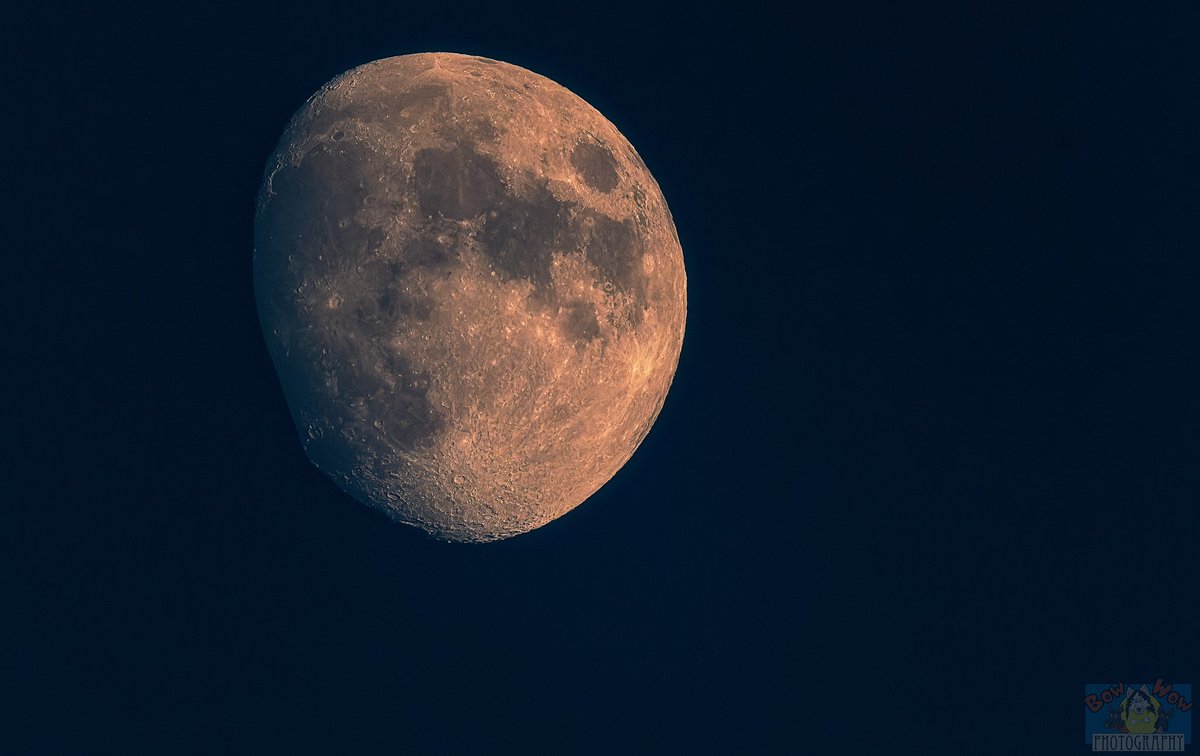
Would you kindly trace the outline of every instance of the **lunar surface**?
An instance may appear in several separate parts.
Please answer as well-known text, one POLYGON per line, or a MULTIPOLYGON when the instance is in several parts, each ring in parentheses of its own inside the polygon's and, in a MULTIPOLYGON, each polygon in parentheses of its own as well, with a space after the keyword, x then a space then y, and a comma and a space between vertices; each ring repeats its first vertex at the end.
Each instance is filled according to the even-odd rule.
POLYGON ((317 467, 355 498, 444 540, 482 542, 510 537, 541 526, 582 503, 618 471, 644 439, 663 406, 681 352, 686 312, 685 274, 680 243, 661 190, 629 142, 597 110, 555 82, 505 62, 453 54, 419 54, 384 59, 350 70, 325 85, 294 116, 268 164, 257 204, 253 277, 263 332, 305 450, 317 467))

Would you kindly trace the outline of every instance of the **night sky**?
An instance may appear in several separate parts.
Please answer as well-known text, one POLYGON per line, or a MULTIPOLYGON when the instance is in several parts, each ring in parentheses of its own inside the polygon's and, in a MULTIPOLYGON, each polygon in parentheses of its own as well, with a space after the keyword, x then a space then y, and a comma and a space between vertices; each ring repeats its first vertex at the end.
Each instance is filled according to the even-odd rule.
POLYGON ((1200 479, 1200 7, 1193 3, 990 4, 692 3, 673 8, 559 3, 62 3, 8 11, 4 121, 7 188, 7 479, 0 539, 0 753, 1010 754, 1083 752, 1084 683, 1200 677, 1196 573, 1200 479), (353 501, 305 459, 258 327, 250 275, 255 197, 266 161, 293 112, 327 79, 377 57, 448 50, 507 60, 558 81, 603 112, 640 152, 670 203, 688 267, 689 321, 675 384, 648 439, 612 481, 575 511, 531 534, 487 546, 440 544, 353 501))

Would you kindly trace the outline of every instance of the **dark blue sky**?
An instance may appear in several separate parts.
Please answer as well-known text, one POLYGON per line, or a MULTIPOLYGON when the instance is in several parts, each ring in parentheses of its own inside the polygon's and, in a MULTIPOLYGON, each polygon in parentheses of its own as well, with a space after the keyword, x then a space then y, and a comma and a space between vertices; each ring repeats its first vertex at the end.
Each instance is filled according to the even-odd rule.
POLYGON ((0 751, 7 753, 946 753, 1071 753, 1081 748, 1084 683, 1162 678, 1197 681, 1196 501, 1200 483, 1200 63, 1195 3, 871 5, 694 3, 679 9, 562 4, 345 3, 51 4, 15 12, 6 116, 11 277, 9 479, 0 538, 0 751), (442 545, 356 505, 304 459, 257 327, 250 276, 254 200, 263 167, 291 113, 328 78, 375 57, 434 50, 480 53, 554 78, 604 112, 637 147, 671 203, 689 274, 689 325, 675 386, 650 437, 618 476, 577 511, 529 535, 489 546, 442 545))

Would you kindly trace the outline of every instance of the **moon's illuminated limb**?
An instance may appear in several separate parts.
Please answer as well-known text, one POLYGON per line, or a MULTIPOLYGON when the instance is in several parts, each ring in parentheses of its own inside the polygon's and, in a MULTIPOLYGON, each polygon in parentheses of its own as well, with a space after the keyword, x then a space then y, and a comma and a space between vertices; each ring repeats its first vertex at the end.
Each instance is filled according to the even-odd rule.
POLYGON ((632 147, 605 118, 568 90, 529 71, 497 61, 451 54, 424 54, 385 59, 351 70, 327 84, 293 118, 267 168, 256 218, 255 284, 264 334, 309 457, 351 495, 441 538, 469 541, 496 540, 531 530, 572 509, 603 485, 631 456, 660 411, 679 359, 686 311, 685 275, 679 242, 661 191, 632 147))

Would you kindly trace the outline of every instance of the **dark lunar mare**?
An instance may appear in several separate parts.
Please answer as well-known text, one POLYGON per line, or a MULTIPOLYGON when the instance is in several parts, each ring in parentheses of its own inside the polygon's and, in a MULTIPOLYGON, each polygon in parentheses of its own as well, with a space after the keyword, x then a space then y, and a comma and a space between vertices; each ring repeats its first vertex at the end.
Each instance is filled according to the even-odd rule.
POLYGON ((572 152, 571 158, 572 164, 586 184, 604 193, 610 193, 619 183, 616 160, 608 149, 600 145, 589 142, 581 142, 572 152))
MULTIPOLYGON (((573 202, 556 199, 542 178, 524 173, 519 194, 504 181, 494 160, 461 143, 449 149, 420 149, 415 156, 408 186, 375 151, 353 140, 333 121, 327 137, 309 150, 297 166, 283 166, 271 179, 271 193, 261 202, 256 232, 256 282, 263 322, 280 337, 273 355, 308 452, 318 466, 346 477, 361 454, 391 454, 382 441, 376 449, 365 426, 383 418, 383 440, 402 452, 424 446, 445 426, 445 419, 427 398, 429 373, 390 346, 388 338, 405 319, 427 320, 438 303, 414 286, 414 271, 448 273, 458 265, 456 245, 438 239, 459 234, 458 221, 480 221, 479 246, 501 279, 523 279, 533 284, 532 307, 563 313, 563 327, 580 349, 601 334, 598 314, 590 301, 562 301, 552 287, 551 268, 554 253, 582 250, 604 282, 633 299, 630 320, 636 326, 647 303, 641 260, 644 248, 633 221, 619 221, 573 202), (397 241, 399 256, 380 255, 388 240, 384 229, 363 226, 356 218, 369 198, 413 196, 424 217, 411 225, 407 239, 397 241), (330 279, 354 280, 353 290, 331 291, 330 279), (331 295, 346 298, 335 309, 324 305, 331 295)), ((585 142, 573 154, 574 165, 589 184, 603 190, 615 176, 609 151, 585 142)))
MULTIPOLYGON (((525 279, 532 283, 543 304, 554 308, 562 305, 551 289, 552 254, 582 249, 599 271, 601 279, 634 298, 635 323, 646 306, 646 283, 640 267, 644 249, 633 222, 616 220, 577 203, 556 199, 544 179, 525 173, 523 183, 530 187, 524 195, 516 193, 503 181, 493 160, 461 144, 448 150, 425 149, 418 152, 414 161, 413 189, 422 210, 427 214, 459 220, 482 218, 481 246, 496 271, 509 279, 525 279)), ((605 155, 612 162, 609 152, 588 144, 605 155)))
POLYGON ((309 150, 298 166, 281 168, 272 178, 272 193, 260 204, 256 235, 255 282, 263 323, 279 340, 268 339, 290 405, 294 408, 298 429, 311 458, 324 469, 347 474, 360 452, 390 453, 389 448, 367 449, 373 435, 365 430, 377 418, 386 418, 386 439, 402 451, 425 445, 444 425, 444 419, 426 397, 430 374, 387 347, 385 336, 398 317, 428 315, 431 304, 410 298, 388 285, 403 273, 402 267, 385 265, 377 254, 386 238, 382 229, 365 227, 354 219, 367 196, 379 188, 366 180, 383 161, 373 151, 339 137, 334 144, 322 143, 309 150), (352 299, 333 309, 323 305, 330 295, 325 284, 331 277, 362 268, 364 262, 372 262, 373 281, 366 277, 352 299))

